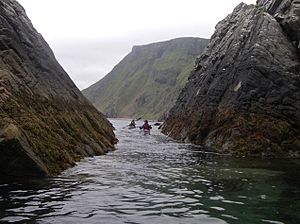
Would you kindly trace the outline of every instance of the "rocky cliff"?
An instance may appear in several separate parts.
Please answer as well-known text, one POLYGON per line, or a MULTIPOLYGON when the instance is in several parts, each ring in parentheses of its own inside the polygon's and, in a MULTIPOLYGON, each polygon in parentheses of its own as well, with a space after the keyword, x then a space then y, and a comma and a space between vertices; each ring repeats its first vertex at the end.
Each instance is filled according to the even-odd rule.
POLYGON ((195 69, 188 82, 171 111, 162 131, 176 139, 203 145, 208 149, 216 150, 222 153, 227 153, 242 156, 299 157, 300 145, 300 76, 299 72, 300 64, 299 51, 300 23, 300 0, 259 0, 256 5, 239 4, 231 14, 218 24, 207 49, 197 60, 195 69))
POLYGON ((86 100, 56 60, 50 48, 40 34, 34 29, 23 8, 14 0, 1 0, 0 5, 0 176, 45 176, 54 175, 71 166, 77 161, 86 156, 100 155, 113 148, 116 141, 111 124, 86 100))
POLYGON ((133 47, 132 52, 127 55, 108 75, 101 80, 82 92, 99 110, 104 112, 109 117, 131 117, 135 118, 140 117, 151 119, 157 119, 161 117, 173 106, 193 67, 196 56, 200 55, 208 44, 208 40, 197 38, 179 38, 168 41, 133 47))

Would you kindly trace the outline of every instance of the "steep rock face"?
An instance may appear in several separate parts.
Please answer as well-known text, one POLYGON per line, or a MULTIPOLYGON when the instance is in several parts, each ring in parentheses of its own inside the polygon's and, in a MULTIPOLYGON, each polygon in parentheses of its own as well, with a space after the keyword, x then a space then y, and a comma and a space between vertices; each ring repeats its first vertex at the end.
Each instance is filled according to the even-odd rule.
POLYGON ((200 144, 223 153, 229 153, 242 156, 248 156, 299 157, 300 143, 300 77, 299 70, 300 66, 299 49, 299 1, 265 1, 261 0, 255 5, 249 5, 241 4, 235 8, 232 14, 219 23, 206 51, 197 60, 195 69, 188 82, 171 111, 162 131, 176 139, 200 144))
POLYGON ((208 44, 208 40, 197 38, 179 38, 168 41, 141 46, 137 46, 133 47, 132 52, 125 57, 108 75, 101 80, 82 92, 99 110, 104 112, 109 117, 142 117, 150 119, 156 119, 160 118, 173 106, 193 67, 196 56, 200 55, 208 44))
POLYGON ((86 100, 56 60, 51 50, 40 34, 34 29, 23 8, 14 0, 1 0, 0 5, 0 126, 0 176, 43 176, 54 175, 71 166, 85 156, 100 155, 113 148, 116 141, 111 124, 86 100))

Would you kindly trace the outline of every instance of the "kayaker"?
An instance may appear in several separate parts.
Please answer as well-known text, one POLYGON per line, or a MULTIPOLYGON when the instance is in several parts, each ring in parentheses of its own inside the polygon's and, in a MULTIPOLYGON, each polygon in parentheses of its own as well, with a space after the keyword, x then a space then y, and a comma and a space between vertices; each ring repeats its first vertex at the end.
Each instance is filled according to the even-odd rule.
POLYGON ((152 129, 151 124, 150 126, 147 120, 145 120, 143 126, 140 127, 140 129, 143 129, 144 135, 150 134, 150 129, 152 129))
POLYGON ((128 125, 130 129, 131 128, 135 128, 135 124, 136 126, 135 121, 136 120, 132 120, 130 124, 128 125))

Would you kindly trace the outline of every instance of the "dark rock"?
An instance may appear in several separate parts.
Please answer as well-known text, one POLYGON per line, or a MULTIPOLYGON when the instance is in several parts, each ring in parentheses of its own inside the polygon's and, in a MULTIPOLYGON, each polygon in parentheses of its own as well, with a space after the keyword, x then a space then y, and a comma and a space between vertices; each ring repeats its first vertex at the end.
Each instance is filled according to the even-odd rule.
POLYGON ((217 24, 215 32, 206 50, 197 60, 195 69, 189 78, 189 82, 181 93, 176 104, 171 110, 168 118, 163 127, 163 132, 176 139, 184 141, 188 140, 194 143, 215 148, 222 152, 227 151, 233 154, 243 156, 259 156, 288 157, 292 155, 299 155, 300 147, 300 101, 299 86, 300 76, 299 72, 300 64, 298 45, 295 41, 299 42, 299 1, 279 1, 273 0, 265 1, 261 0, 255 5, 247 5, 243 3, 237 6, 232 14, 217 24))
POLYGON ((34 29, 23 8, 14 0, 1 0, 0 5, 0 134, 0 176, 45 176, 54 175, 71 166, 85 156, 100 155, 113 148, 116 141, 111 125, 83 96, 56 60, 50 48, 40 34, 34 29))

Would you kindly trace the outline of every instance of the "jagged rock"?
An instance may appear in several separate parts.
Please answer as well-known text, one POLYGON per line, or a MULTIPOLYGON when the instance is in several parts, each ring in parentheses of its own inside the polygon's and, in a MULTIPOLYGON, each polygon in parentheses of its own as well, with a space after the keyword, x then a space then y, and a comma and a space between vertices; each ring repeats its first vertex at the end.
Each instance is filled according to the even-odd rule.
POLYGON ((134 46, 131 52, 108 74, 102 79, 88 88, 83 90, 83 94, 101 111, 109 117, 141 117, 149 119, 159 119, 167 113, 174 104, 181 90, 185 84, 194 64, 195 58, 202 53, 208 43, 208 39, 194 38, 190 38, 179 38, 167 41, 139 46, 134 46))
POLYGON ((257 3, 258 7, 262 7, 278 21, 281 25, 285 31, 285 33, 289 36, 290 40, 294 41, 298 44, 296 45, 299 49, 300 31, 300 1, 298 0, 278 0, 270 1, 262 0, 258 0, 257 3))
POLYGON ((54 175, 71 166, 85 156, 100 155, 113 148, 116 141, 111 124, 86 100, 56 60, 50 48, 40 34, 34 29, 23 8, 14 0, 1 0, 0 5, 0 176, 45 176, 54 175))
POLYGON ((189 78, 189 82, 181 93, 163 128, 163 132, 176 139, 204 145, 208 148, 214 149, 220 152, 243 156, 299 157, 300 145, 300 76, 299 72, 300 64, 298 47, 299 39, 299 1, 274 1, 258 1, 256 5, 247 5, 243 3, 237 6, 232 14, 219 23, 206 51, 197 60, 195 70, 189 78))

